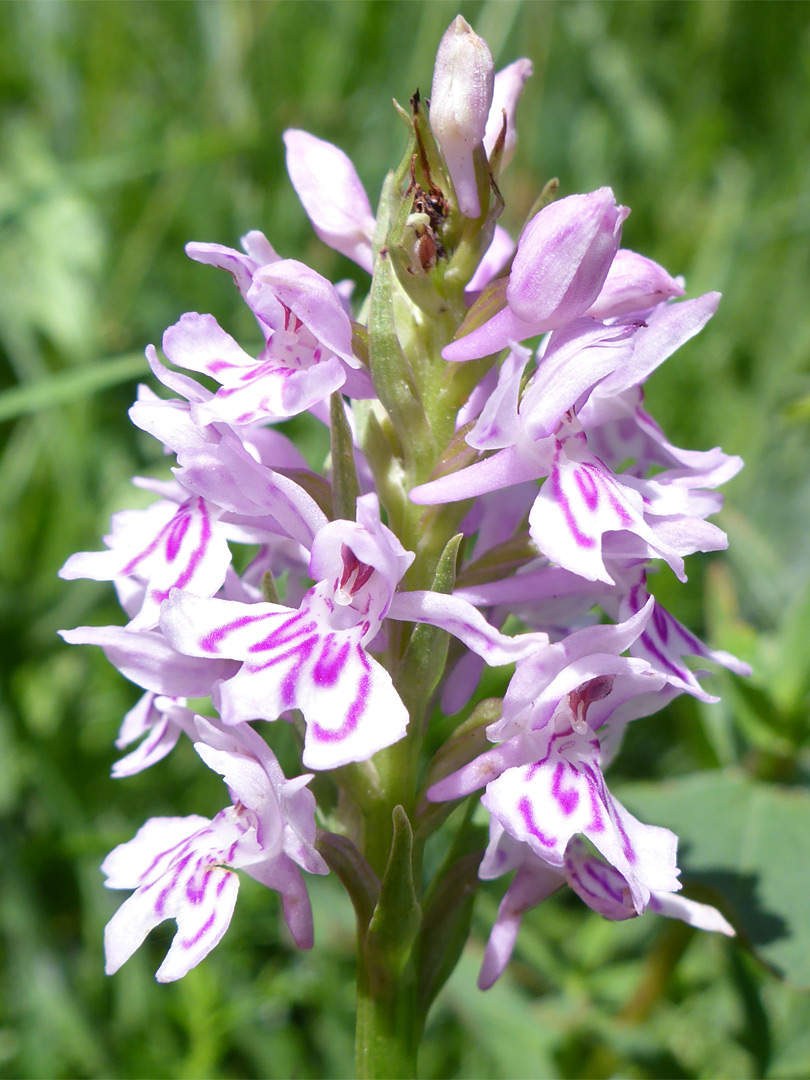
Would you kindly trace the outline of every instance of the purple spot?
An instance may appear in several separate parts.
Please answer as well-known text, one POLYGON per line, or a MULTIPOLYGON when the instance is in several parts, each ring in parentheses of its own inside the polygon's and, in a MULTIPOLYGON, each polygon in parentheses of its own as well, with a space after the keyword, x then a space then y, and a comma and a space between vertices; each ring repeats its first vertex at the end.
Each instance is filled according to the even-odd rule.
POLYGON ((313 668, 313 678, 317 686, 325 688, 335 685, 345 667, 352 645, 350 641, 344 641, 341 645, 336 639, 335 634, 329 634, 323 641, 319 655, 313 668))
POLYGON ((577 486, 588 510, 593 512, 597 509, 599 502, 599 493, 598 486, 593 478, 585 467, 574 470, 574 478, 577 486))
POLYGON ((553 848, 557 842, 556 838, 550 838, 540 831, 534 820, 531 802, 525 795, 519 800, 517 808, 529 833, 537 839, 544 847, 553 848))
POLYGON ((576 809, 580 800, 579 792, 574 788, 563 790, 562 782, 566 769, 564 762, 558 762, 555 768, 551 791, 552 795, 556 800, 561 810, 565 816, 570 816, 576 809))
POLYGON ((195 887, 195 879, 193 875, 187 880, 185 892, 189 902, 193 905, 199 904, 204 898, 208 883, 213 867, 209 867, 203 874, 200 880, 199 887, 195 887))
POLYGON ((166 560, 170 563, 174 561, 178 554, 191 522, 191 514, 185 511, 184 513, 175 515, 167 532, 165 548, 166 560))

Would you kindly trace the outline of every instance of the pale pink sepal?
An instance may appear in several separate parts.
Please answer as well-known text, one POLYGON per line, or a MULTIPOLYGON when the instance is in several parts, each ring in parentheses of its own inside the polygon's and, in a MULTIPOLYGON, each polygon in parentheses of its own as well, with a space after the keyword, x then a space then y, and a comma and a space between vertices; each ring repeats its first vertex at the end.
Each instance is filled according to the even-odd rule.
POLYGON ((533 67, 530 60, 523 58, 515 61, 497 73, 494 78, 493 95, 484 135, 484 149, 490 158, 496 142, 506 121, 505 136, 501 160, 501 169, 505 168, 513 158, 517 142, 516 113, 527 79, 533 75, 533 67))
POLYGON ((587 313, 598 319, 612 318, 647 309, 663 301, 684 295, 684 288, 658 264, 648 258, 628 249, 619 249, 612 262, 603 286, 587 313))
POLYGON ((492 667, 512 663, 547 644, 547 635, 537 632, 510 637, 497 631, 475 607, 459 597, 428 591, 399 592, 393 598, 388 614, 392 618, 406 621, 425 622, 446 630, 462 642, 492 667))
POLYGON ((375 228, 375 220, 366 193, 350 159, 337 147, 302 130, 288 129, 283 136, 286 149, 286 164, 291 181, 316 233, 323 242, 354 261, 370 274, 373 268, 372 242, 375 228))
POLYGON ((58 632, 67 643, 99 645, 107 658, 126 678, 145 689, 171 697, 203 697, 208 695, 216 681, 230 677, 238 668, 238 663, 228 659, 202 659, 177 652, 158 630, 133 632, 119 626, 81 627, 58 632))

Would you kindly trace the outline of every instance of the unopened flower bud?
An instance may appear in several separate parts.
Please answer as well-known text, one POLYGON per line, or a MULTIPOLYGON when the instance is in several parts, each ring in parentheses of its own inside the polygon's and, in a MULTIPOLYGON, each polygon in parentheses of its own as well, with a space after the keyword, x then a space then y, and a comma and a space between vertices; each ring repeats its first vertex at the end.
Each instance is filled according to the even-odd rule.
POLYGON ((619 246, 622 223, 629 213, 629 209, 616 205, 612 189, 605 187, 585 195, 571 195, 542 209, 528 224, 519 241, 507 290, 507 297, 511 310, 520 319, 537 324, 541 332, 562 325, 585 312, 598 296, 619 246))
MULTIPOLYGON (((599 295, 619 247, 622 223, 630 212, 628 208, 616 205, 612 189, 605 187, 588 194, 572 195, 546 206, 531 219, 520 237, 505 292, 506 306, 496 311, 488 320, 444 348, 441 355, 448 361, 462 361, 490 355, 516 342, 563 327, 588 311, 599 295)), ((489 299, 497 304, 502 295, 496 292, 489 299)), ((470 317, 477 313, 474 305, 470 317)))
POLYGON ((476 183, 473 152, 483 141, 493 96, 494 68, 491 54, 485 42, 477 36, 467 22, 459 14, 444 34, 438 49, 434 71, 430 108, 430 125, 445 157, 461 212, 467 217, 476 218, 480 215, 480 203, 476 183))

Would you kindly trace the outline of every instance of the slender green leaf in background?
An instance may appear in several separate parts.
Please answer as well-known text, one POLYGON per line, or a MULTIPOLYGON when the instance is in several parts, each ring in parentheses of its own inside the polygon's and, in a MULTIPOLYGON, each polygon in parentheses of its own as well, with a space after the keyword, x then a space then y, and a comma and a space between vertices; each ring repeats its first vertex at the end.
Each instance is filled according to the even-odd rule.
POLYGON ((0 422, 40 412, 72 402, 94 393, 132 380, 139 375, 146 375, 148 368, 142 355, 131 354, 112 358, 108 360, 22 385, 0 392, 0 422))

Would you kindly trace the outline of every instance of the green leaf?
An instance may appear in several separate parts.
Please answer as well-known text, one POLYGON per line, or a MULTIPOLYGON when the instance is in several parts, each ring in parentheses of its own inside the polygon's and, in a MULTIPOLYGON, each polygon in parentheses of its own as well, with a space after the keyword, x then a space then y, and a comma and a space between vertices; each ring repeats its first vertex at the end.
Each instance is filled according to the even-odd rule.
POLYGON ((261 583, 262 598, 264 602, 280 605, 280 600, 276 583, 272 571, 268 569, 262 574, 261 583))
MULTIPOLYGON (((421 710, 432 695, 444 670, 448 646, 448 635, 446 631, 426 623, 418 623, 413 631, 395 680, 395 684, 412 717, 418 714, 416 710, 421 710)), ((460 533, 449 540, 438 562, 431 589, 437 593, 451 594, 454 588, 459 547, 463 537, 460 533)))
POLYGON ((486 736, 486 727, 500 719, 503 703, 502 698, 487 698, 477 704, 469 717, 454 731, 452 735, 437 751, 430 764, 425 784, 426 788, 466 765, 486 749, 489 745, 486 736))
POLYGON ((339 877, 351 900, 356 913, 359 927, 363 930, 368 926, 380 895, 380 881, 351 840, 338 834, 320 831, 317 838, 316 847, 332 871, 339 877))
POLYGON ((356 512, 356 501, 360 492, 355 463, 352 435, 348 423, 341 391, 334 391, 330 399, 330 415, 333 513, 337 519, 354 520, 356 512))
POLYGON ((63 405, 91 394, 131 380, 147 372, 146 363, 142 353, 123 355, 91 365, 87 365, 61 374, 19 385, 0 393, 0 422, 63 405))
POLYGON ((494 280, 486 286, 469 310, 465 318, 454 335, 454 340, 458 340, 484 325, 507 306, 506 291, 509 283, 508 278, 501 277, 494 280))
MULTIPOLYGON (((478 871, 483 852, 480 848, 467 854, 455 863, 425 898, 423 927, 419 943, 419 1002, 425 1015, 432 1002, 455 968, 468 938, 473 907, 479 882, 478 871)), ((481 839, 474 833, 473 840, 481 839)))
POLYGON ((372 283, 369 321, 369 362, 374 385, 380 400, 386 408, 403 448, 406 466, 415 476, 428 475, 435 458, 434 438, 410 363, 403 353, 398 340, 394 319, 392 269, 387 250, 383 247, 377 259, 372 283))
POLYGON ((798 590, 784 615, 774 656, 775 664, 773 671, 774 679, 772 686, 773 698, 782 710, 786 712, 802 708, 810 679, 810 651, 807 646, 810 635, 810 584, 798 590))
POLYGON ((442 1001, 456 1016, 466 1030, 467 1039, 484 1057, 489 1069, 487 1075, 481 1071, 472 1074, 506 1077, 534 1077, 553 1078, 561 1075, 554 1057, 555 1044, 559 1039, 559 1026, 548 1024, 540 1013, 541 1005, 530 1001, 508 972, 486 993, 478 991, 476 981, 481 960, 479 953, 467 948, 446 986, 442 1001))
POLYGON ((413 835, 410 823, 403 808, 397 805, 393 812, 393 838, 389 860, 382 883, 379 898, 370 922, 365 942, 366 955, 371 973, 384 980, 396 979, 404 969, 421 923, 421 915, 413 878, 413 835))
POLYGON ((645 821, 670 828, 680 837, 680 858, 685 882, 701 885, 714 894, 707 899, 720 903, 743 938, 748 941, 758 956, 796 986, 810 987, 810 903, 808 899, 807 868, 810 864, 810 792, 800 788, 782 788, 753 781, 735 770, 699 773, 656 785, 646 783, 617 785, 617 794, 633 813, 645 821))

